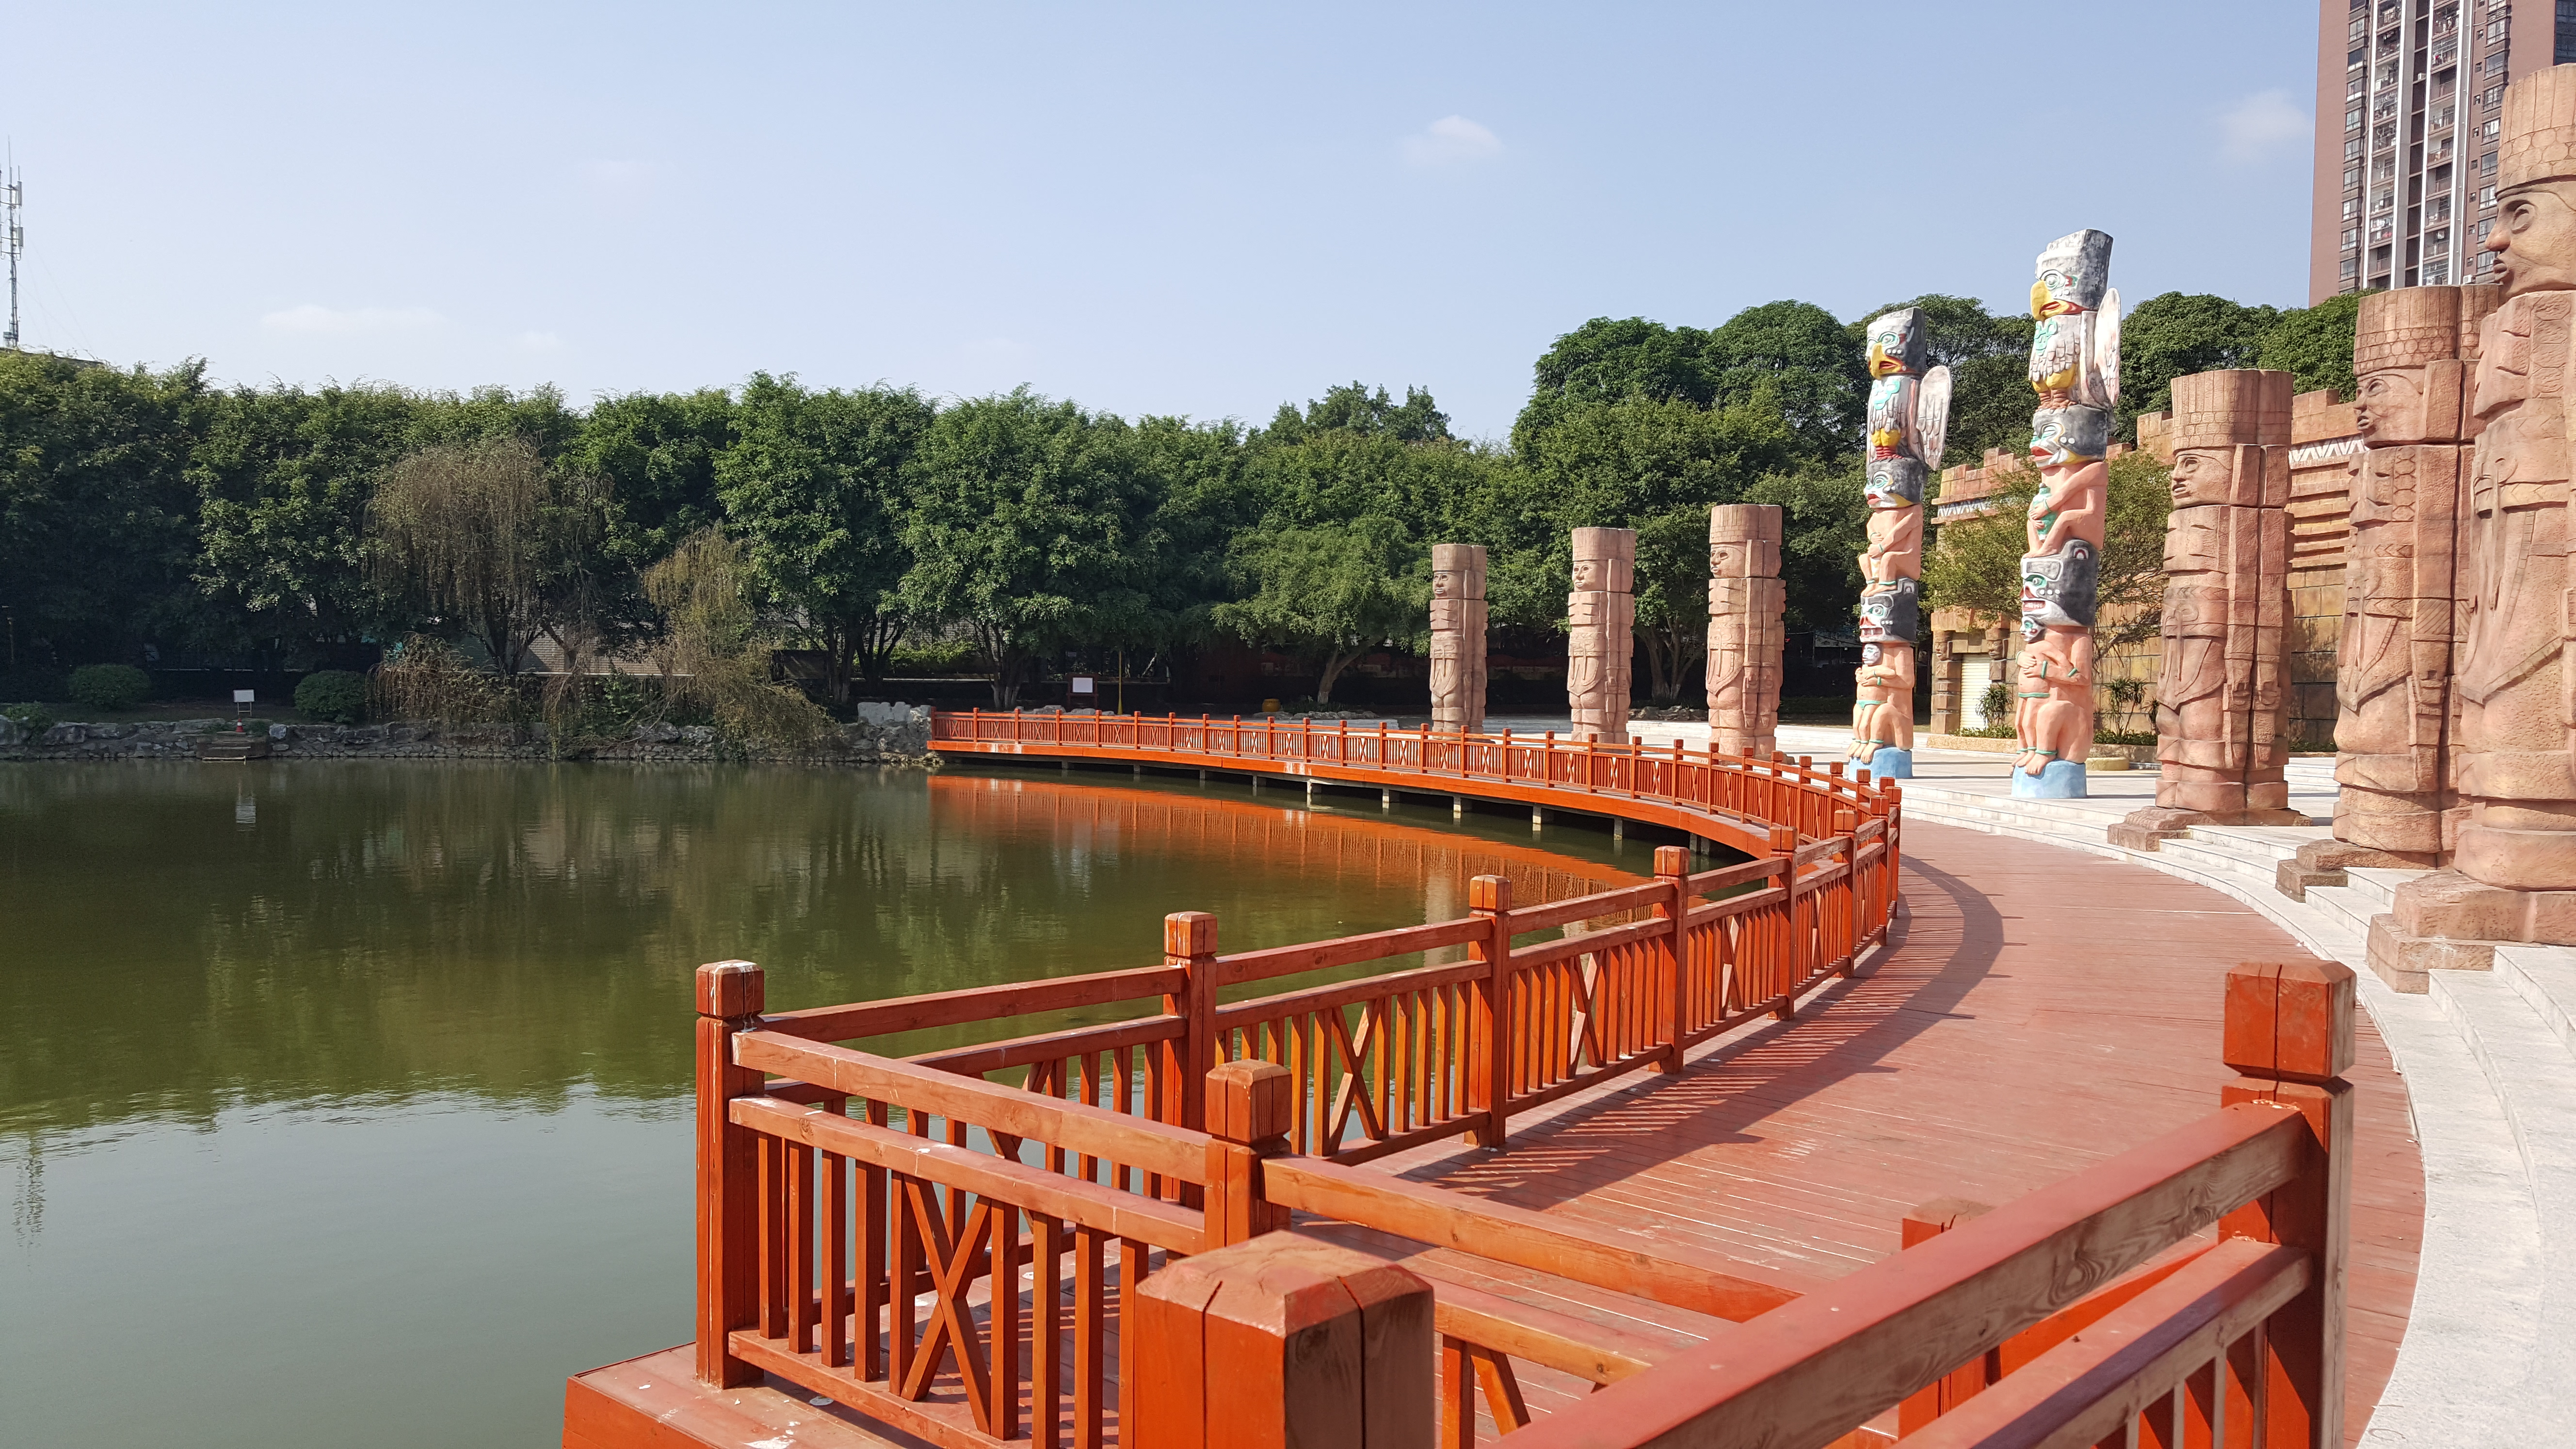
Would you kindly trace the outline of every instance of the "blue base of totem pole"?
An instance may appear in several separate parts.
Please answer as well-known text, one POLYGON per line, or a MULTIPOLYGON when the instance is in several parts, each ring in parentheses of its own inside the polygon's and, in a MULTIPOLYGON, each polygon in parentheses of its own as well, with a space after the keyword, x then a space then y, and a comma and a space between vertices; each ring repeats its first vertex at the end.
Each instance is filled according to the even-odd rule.
POLYGON ((2087 799, 2085 764, 2080 761, 2059 760, 2047 764, 2039 776, 2034 777, 2017 768, 2012 771, 2012 797, 2025 799, 2087 799))
POLYGON ((1908 779, 1912 777, 1912 758, 1910 750, 1889 746, 1878 749, 1870 758, 1867 764, 1874 780, 1908 779))

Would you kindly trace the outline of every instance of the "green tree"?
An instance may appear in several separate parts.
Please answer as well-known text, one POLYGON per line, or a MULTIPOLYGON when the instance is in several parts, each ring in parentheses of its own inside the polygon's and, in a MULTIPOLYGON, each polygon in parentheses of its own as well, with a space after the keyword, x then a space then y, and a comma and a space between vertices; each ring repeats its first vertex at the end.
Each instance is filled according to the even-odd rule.
POLYGON ((201 364, 192 362, 164 372, 120 371, 34 353, 0 351, 0 606, 5 606, 22 668, 49 657, 58 666, 137 659, 145 642, 191 636, 203 623, 190 568, 196 550, 194 490, 187 479, 188 454, 203 423, 206 395, 201 364))
POLYGON ((1140 547, 1150 560, 1145 570, 1146 605, 1140 617, 1103 641, 1131 649, 1128 669, 1148 676, 1176 655, 1206 643, 1215 631, 1212 608, 1232 595, 1227 553, 1230 541, 1253 526, 1261 516, 1260 490, 1247 473, 1242 432, 1231 420, 1199 425, 1177 417, 1147 417, 1136 423, 1129 446, 1151 511, 1144 519, 1140 547))
POLYGON ((1786 299, 1745 309, 1709 333, 1706 353, 1713 386, 1712 407, 1771 395, 1796 439, 1800 456, 1820 460, 1834 459, 1860 446, 1868 389, 1864 354, 1836 318, 1815 305, 1786 299))
POLYGON ((1599 316, 1558 337, 1535 364, 1533 394, 1516 420, 1512 434, 1513 448, 1523 453, 1570 408, 1608 403, 1635 396, 1655 401, 1681 400, 1705 408, 1715 395, 1707 358, 1708 334, 1702 329, 1670 326, 1638 317, 1616 320, 1599 316))
POLYGON ((1389 437, 1401 442, 1423 442, 1449 439, 1449 417, 1439 410, 1429 390, 1408 385, 1404 402, 1397 405, 1382 385, 1373 392, 1357 381, 1329 388, 1321 400, 1310 400, 1301 411, 1294 403, 1282 403, 1269 426, 1256 437, 1280 446, 1300 442, 1318 433, 1334 431, 1389 437))
POLYGON ((363 529, 366 506, 382 473, 410 449, 423 406, 416 396, 395 387, 334 385, 308 392, 300 387, 240 388, 210 399, 206 432, 193 451, 189 472, 200 504, 197 583, 247 630, 285 636, 307 644, 343 642, 392 622, 387 602, 368 578, 363 529))
POLYGON ((718 495, 746 551, 751 580, 795 620, 799 634, 825 654, 827 691, 837 706, 849 704, 853 664, 869 679, 878 679, 907 626, 908 614, 901 587, 912 560, 906 541, 906 472, 934 416, 933 408, 912 389, 810 392, 795 380, 761 373, 746 383, 734 414, 735 440, 716 456, 713 468, 718 495))
MULTIPOLYGON (((2098 598, 2103 614, 2135 606, 2139 611, 2122 623, 2097 629, 2097 644, 2105 650, 2141 641, 2158 633, 2163 598, 2165 529, 2171 507, 2170 470, 2147 454, 2132 452, 2110 462, 2098 598)), ((2001 619, 2019 616, 2020 562, 2027 548, 2027 509, 2037 490, 2037 474, 2024 469, 1993 495, 1991 511, 1941 525, 1924 558, 1923 581, 1926 608, 1959 607, 2001 619)))
POLYGON ((2172 379, 2204 371, 2257 367, 2266 337, 2280 318, 2279 310, 2269 306, 2247 306, 2212 295, 2165 292, 2138 304, 2122 319, 2120 396, 2116 421, 2119 437, 2134 441, 2137 414, 2170 410, 2172 379))
POLYGON ((1040 653, 1076 641, 1141 635, 1152 624, 1154 548, 1146 526, 1154 511, 1150 476, 1138 467, 1133 432, 1121 419, 1041 398, 1023 388, 1008 394, 970 400, 940 411, 921 436, 903 536, 914 554, 900 591, 910 608, 956 621, 972 631, 989 663, 996 707, 1010 708, 1040 653))
POLYGON ((629 568, 641 569, 669 554, 684 539, 721 520, 716 464, 734 436, 734 402, 725 390, 710 388, 684 394, 639 392, 602 398, 593 404, 566 450, 567 465, 608 481, 615 503, 606 538, 607 553, 629 568))
POLYGON ((556 643, 572 676, 601 648, 599 564, 607 504, 605 483, 586 475, 551 470, 529 441, 504 434, 464 443, 435 443, 415 450, 388 469, 366 508, 371 568, 380 585, 420 613, 460 627, 481 643, 505 678, 517 675, 526 651, 541 635, 556 643))
POLYGON ((1784 628, 1790 631, 1851 631, 1862 583, 1856 559, 1866 547, 1867 508, 1862 501, 1863 462, 1857 450, 1838 462, 1806 462, 1759 479, 1746 490, 1742 501, 1781 507, 1783 515, 1782 577, 1784 585, 1784 628))
POLYGON ((1231 554, 1245 597, 1215 606, 1216 624, 1253 644, 1276 644, 1313 663, 1320 670, 1315 703, 1326 706, 1338 677, 1351 662, 1399 636, 1417 636, 1427 627, 1428 551, 1410 540, 1403 525, 1381 515, 1346 522, 1305 527, 1263 527, 1237 540, 1231 554))
POLYGON ((1550 619, 1562 618, 1562 581, 1571 569, 1569 529, 1587 526, 1627 527, 1640 531, 1636 584, 1638 636, 1647 648, 1650 697, 1666 705, 1678 699, 1690 669, 1705 656, 1709 506, 1741 500, 1753 481, 1792 464, 1799 441, 1776 401, 1775 384, 1765 383, 1746 399, 1704 409, 1680 398, 1656 401, 1635 393, 1615 401, 1578 404, 1559 411, 1553 426, 1535 435, 1523 462, 1552 516, 1546 568, 1560 582, 1550 619))
POLYGON ((2352 359, 2361 293, 2332 296, 2312 306, 2284 311, 2263 337, 2253 366, 2291 372, 2296 393, 2332 388, 2347 401, 2358 394, 2352 359))

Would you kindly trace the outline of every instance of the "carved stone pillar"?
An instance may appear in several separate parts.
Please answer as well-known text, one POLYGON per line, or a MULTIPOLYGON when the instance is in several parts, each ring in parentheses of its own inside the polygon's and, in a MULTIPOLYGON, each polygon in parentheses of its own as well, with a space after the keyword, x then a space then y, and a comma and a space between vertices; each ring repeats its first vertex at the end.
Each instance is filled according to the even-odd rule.
POLYGON ((1921 506, 1927 478, 1940 467, 1951 388, 1947 367, 1926 367, 1926 350, 1919 310, 1908 307, 1873 318, 1866 326, 1868 370, 1873 379, 1869 405, 1864 497, 1869 508, 1868 549, 1858 560, 1866 584, 1858 610, 1863 662, 1857 672, 1853 738, 1847 756, 1882 778, 1910 778, 1923 527, 1921 506))
POLYGON ((1568 601, 1570 633, 1568 686, 1574 738, 1624 744, 1630 707, 1634 609, 1633 586, 1636 532, 1627 529, 1588 527, 1573 529, 1572 591, 1568 601))
POLYGON ((2576 704, 2567 652, 2576 645, 2576 611, 2567 564, 2570 460, 2566 398, 2576 341, 2576 66, 2562 65, 2514 80, 2504 96, 2496 223, 2484 246, 2496 254, 2502 302, 2483 322, 2470 409, 2479 423, 2467 486, 2460 501, 2455 556, 2460 625, 2453 675, 2457 793, 2464 808, 2450 868, 2408 882, 2397 891, 2393 913, 2372 919, 2368 948, 2371 967, 2401 990, 2421 990, 2429 968, 2490 966, 2492 940, 2576 944, 2576 704))
POLYGON ((1782 673, 1784 585, 1779 576, 1783 513, 1776 505, 1713 506, 1710 521, 1710 621, 1706 680, 1712 746, 1722 753, 1768 759, 1776 750, 1776 728, 1782 673))
POLYGON ((1430 607, 1432 724, 1436 730, 1476 734, 1484 727, 1488 681, 1487 656, 1486 547, 1472 544, 1434 544, 1432 550, 1432 595, 1430 607))
POLYGON ((2094 730, 2095 651, 2092 636, 2105 525, 2109 428, 2118 393, 2119 298, 2106 282, 2113 238, 2089 229, 2054 241, 2039 255, 2031 296, 2035 327, 2028 375, 2039 398, 2030 450, 2041 484, 2028 510, 2027 552, 2022 562, 2021 624, 2023 645, 2015 686, 2017 748, 2012 775, 2013 795, 2026 798, 2082 798, 2094 730))
POLYGON ((2285 727, 2289 703, 2283 648, 2289 601, 2287 579, 2292 385, 2286 371, 2219 371, 2174 380, 2172 497, 2165 551, 2166 590, 2156 711, 2159 769, 2155 807, 2133 812, 2109 831, 2112 842, 2146 849, 2197 824, 2307 824, 2307 816, 2287 808, 2285 727))
POLYGON ((2284 892, 2301 897, 2306 886, 2345 884, 2344 867, 2426 868, 2448 863, 2461 813, 2453 783, 2452 674, 2460 614, 2454 607, 2457 513, 2478 421, 2471 408, 2479 328, 2498 303, 2498 287, 2410 287, 2363 298, 2355 343, 2356 425, 2369 450, 2354 462, 2343 616, 2337 657, 2337 800, 2333 840, 2308 843, 2278 872, 2284 892))

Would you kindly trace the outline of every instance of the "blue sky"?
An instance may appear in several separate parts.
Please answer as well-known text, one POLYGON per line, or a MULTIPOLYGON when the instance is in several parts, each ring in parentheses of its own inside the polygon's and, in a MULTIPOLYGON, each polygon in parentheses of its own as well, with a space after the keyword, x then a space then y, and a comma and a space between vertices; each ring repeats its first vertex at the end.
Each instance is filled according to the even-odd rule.
POLYGON ((376 380, 439 388, 556 383, 572 396, 730 384, 760 369, 843 387, 889 381, 963 397, 1025 384, 1102 409, 1255 420, 1338 381, 1429 386, 1466 435, 1505 433, 1550 339, 1598 314, 1712 326, 1749 304, 1797 296, 1844 315, 1933 289, 2022 306, 2039 245, 2083 225, 2115 234, 2114 280, 2130 302, 2175 289, 2291 306, 2304 301, 2316 10, 2302 3, 1826 4, 1724 6, 323 6, 49 5, 16 8, 0 118, 28 184, 26 344, 125 362, 201 358, 226 382, 376 380))

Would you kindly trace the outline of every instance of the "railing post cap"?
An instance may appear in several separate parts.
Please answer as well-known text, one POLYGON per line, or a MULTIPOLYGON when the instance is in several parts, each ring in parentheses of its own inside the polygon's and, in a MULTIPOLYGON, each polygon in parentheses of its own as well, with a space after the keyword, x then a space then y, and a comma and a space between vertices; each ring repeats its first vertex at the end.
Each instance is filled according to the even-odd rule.
POLYGON ((765 1008, 765 980, 761 968, 751 961, 728 960, 704 964, 695 969, 694 996, 697 1011, 703 1015, 730 1018, 760 1014, 765 1008))
POLYGON ((1493 875, 1478 875, 1469 880, 1469 909, 1476 911, 1505 911, 1511 909, 1512 899, 1511 881, 1506 877, 1493 875))
POLYGON ((1212 913, 1190 911, 1170 913, 1164 919, 1164 945, 1167 956, 1188 957, 1211 956, 1217 953, 1218 918, 1212 913))
POLYGON ((2340 962, 2313 960, 2239 963, 2228 971, 2224 991, 2223 1061, 2238 1072, 2259 1079, 2320 1083, 2342 1076, 2354 1063, 2355 973, 2340 962))
POLYGON ((1689 874, 1689 853, 1686 847, 1669 845, 1656 847, 1654 858, 1654 873, 1659 876, 1680 876, 1689 874))
POLYGON ((1284 1066, 1255 1058, 1220 1063, 1209 1071, 1206 1081, 1206 1130, 1213 1136, 1241 1144, 1253 1144, 1287 1135, 1293 1123, 1295 1078, 1284 1066))

